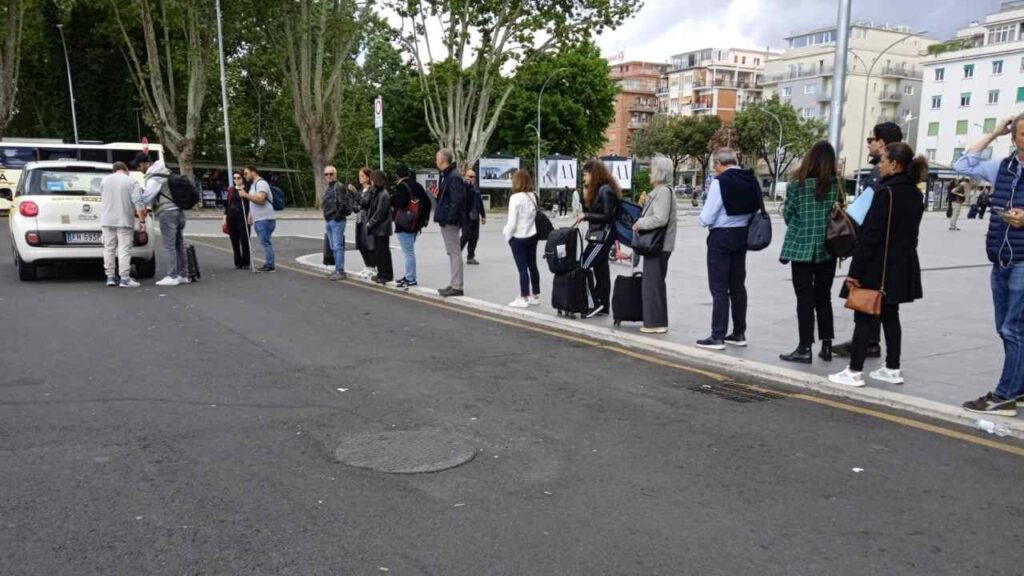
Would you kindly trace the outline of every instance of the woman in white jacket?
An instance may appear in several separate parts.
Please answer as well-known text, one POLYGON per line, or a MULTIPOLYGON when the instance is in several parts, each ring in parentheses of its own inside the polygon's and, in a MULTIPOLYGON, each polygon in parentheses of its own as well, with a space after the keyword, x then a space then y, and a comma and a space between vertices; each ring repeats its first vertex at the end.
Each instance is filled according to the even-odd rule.
POLYGON ((537 252, 538 240, 535 222, 539 205, 539 199, 534 191, 534 183, 528 170, 520 169, 512 177, 512 192, 509 201, 507 222, 503 230, 503 235, 510 245, 519 274, 520 296, 510 303, 509 307, 522 308, 540 304, 540 281, 537 263, 537 252))

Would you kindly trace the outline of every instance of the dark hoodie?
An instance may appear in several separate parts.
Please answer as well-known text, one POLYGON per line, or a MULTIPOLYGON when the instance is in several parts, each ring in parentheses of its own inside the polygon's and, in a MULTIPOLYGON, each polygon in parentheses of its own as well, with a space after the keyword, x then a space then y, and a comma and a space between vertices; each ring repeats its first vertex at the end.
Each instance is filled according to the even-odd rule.
POLYGON ((761 189, 752 170, 742 169, 731 169, 725 171, 717 177, 721 191, 725 212, 730 216, 752 214, 758 211, 762 206, 761 189))

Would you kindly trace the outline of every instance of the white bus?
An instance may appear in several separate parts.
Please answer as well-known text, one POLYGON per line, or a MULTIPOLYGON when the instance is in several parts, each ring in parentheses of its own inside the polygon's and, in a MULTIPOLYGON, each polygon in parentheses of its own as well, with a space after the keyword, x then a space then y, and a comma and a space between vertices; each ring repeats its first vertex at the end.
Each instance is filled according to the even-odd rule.
POLYGON ((163 147, 158 144, 127 143, 123 142, 111 143, 89 142, 78 144, 68 144, 56 139, 44 139, 2 138, 0 142, 0 212, 8 212, 12 205, 11 200, 24 167, 28 162, 52 160, 77 160, 110 163, 119 161, 127 163, 131 162, 137 153, 143 151, 145 146, 153 160, 163 159, 163 147))

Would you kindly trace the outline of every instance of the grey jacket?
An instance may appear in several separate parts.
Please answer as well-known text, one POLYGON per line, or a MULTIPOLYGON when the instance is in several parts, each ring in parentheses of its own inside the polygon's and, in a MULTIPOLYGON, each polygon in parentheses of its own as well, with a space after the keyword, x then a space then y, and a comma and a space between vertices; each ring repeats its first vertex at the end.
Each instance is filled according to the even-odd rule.
POLYGON ((662 185, 652 191, 648 196, 641 216, 636 222, 640 230, 652 230, 663 227, 667 227, 665 236, 663 252, 671 252, 675 246, 677 227, 677 205, 672 190, 666 186, 662 185))
POLYGON ((100 225, 108 227, 129 228, 134 227, 137 211, 143 207, 141 187, 135 179, 123 172, 115 172, 103 178, 100 187, 102 202, 100 209, 100 225))

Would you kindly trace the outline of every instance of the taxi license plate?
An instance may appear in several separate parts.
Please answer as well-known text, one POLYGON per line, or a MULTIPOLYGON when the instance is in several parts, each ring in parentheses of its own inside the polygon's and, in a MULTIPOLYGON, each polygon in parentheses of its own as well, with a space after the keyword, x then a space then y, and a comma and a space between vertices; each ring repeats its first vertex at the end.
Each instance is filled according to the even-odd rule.
POLYGON ((102 236, 100 232, 65 232, 66 242, 69 244, 99 244, 102 240, 102 236))

